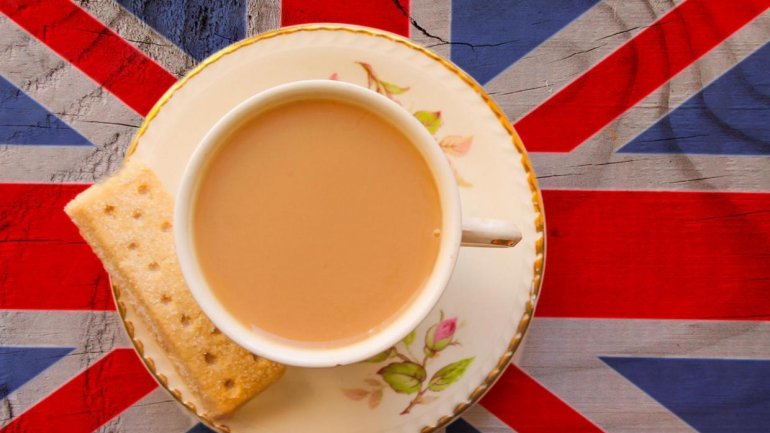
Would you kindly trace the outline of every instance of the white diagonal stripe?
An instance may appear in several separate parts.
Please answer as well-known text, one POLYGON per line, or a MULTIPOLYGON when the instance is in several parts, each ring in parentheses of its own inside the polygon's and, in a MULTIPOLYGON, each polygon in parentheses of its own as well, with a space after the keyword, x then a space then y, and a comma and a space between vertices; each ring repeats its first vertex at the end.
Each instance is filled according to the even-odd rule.
POLYGON ((581 319, 536 318, 532 323, 519 364, 528 373, 550 390, 607 432, 628 432, 645 433, 654 431, 677 432, 693 432, 692 428, 601 361, 598 357, 604 355, 654 357, 770 359, 770 345, 768 339, 770 323, 741 321, 649 320, 581 319))
POLYGON ((190 414, 164 389, 159 387, 95 431, 95 433, 112 433, 116 432, 127 433, 184 433, 199 422, 190 414))
POLYGON ((158 64, 176 76, 181 77, 197 63, 194 59, 138 18, 123 8, 114 0, 74 0, 76 4, 87 11, 158 64))
POLYGON ((72 168, 77 166, 95 150, 90 146, 50 146, 16 145, 0 145, 0 182, 50 182, 62 176, 66 176, 72 168))
POLYGON ((511 120, 515 121, 536 107, 644 29, 683 0, 650 2, 649 0, 606 0, 593 7, 486 84, 485 88, 501 106, 511 120))
POLYGON ((70 311, 50 310, 40 311, 18 310, 0 310, 0 346, 53 346, 72 347, 79 351, 104 353, 116 347, 131 347, 117 313, 113 311, 70 311))
POLYGON ((0 400, 0 430, 16 417, 32 407, 56 390, 103 357, 108 352, 84 352, 75 350, 26 383, 9 395, 6 399, 0 400))
POLYGON ((20 146, 16 149, 0 153, 3 170, 0 174, 2 181, 22 180, 47 182, 54 181, 78 181, 91 182, 118 167, 134 132, 141 123, 142 118, 92 80, 16 25, 5 16, 0 16, 0 34, 4 36, 0 42, 0 74, 35 100, 64 121, 95 145, 85 150, 76 146, 61 147, 54 157, 50 149, 39 146, 20 146))
POLYGON ((11 415, 15 416, 28 409, 111 351, 118 347, 131 347, 116 311, 95 312, 91 311, 28 311, 0 310, 0 346, 61 347, 72 347, 73 351, 15 391, 0 403, 0 429, 10 421, 11 415))
POLYGON ((545 188, 624 190, 641 190, 770 191, 770 158, 766 157, 692 155, 688 154, 638 154, 616 153, 617 150, 669 112, 770 40, 770 10, 747 25, 659 89, 652 93, 571 153, 531 153, 531 157, 541 186, 545 188))

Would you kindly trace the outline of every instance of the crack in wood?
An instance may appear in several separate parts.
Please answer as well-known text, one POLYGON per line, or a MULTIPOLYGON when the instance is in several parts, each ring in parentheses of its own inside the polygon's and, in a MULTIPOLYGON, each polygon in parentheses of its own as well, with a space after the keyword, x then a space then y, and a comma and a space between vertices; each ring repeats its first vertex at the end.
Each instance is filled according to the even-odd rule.
POLYGON ((670 137, 666 137, 658 139, 642 140, 639 141, 641 142, 648 143, 657 142, 670 141, 674 141, 684 139, 688 139, 692 138, 703 137, 707 135, 705 134, 695 134, 691 135, 681 136, 670 137))
POLYGON ((564 174, 555 174, 551 175, 537 176, 537 179, 543 179, 559 177, 572 176, 577 176, 581 174, 579 173, 566 173, 564 174))
POLYGON ((427 46, 429 48, 446 45, 455 46, 466 46, 475 51, 476 48, 496 47, 520 41, 517 39, 496 43, 486 44, 475 44, 459 41, 450 41, 429 32, 428 30, 418 23, 416 19, 408 13, 405 6, 401 4, 401 0, 392 0, 393 3, 398 9, 409 21, 412 26, 425 36, 431 39, 439 41, 439 43, 427 46))
POLYGON ((54 173, 50 175, 48 181, 54 183, 79 181, 94 182, 116 170, 122 163, 127 145, 127 140, 122 140, 123 135, 119 133, 114 133, 111 138, 102 145, 95 148, 75 167, 69 170, 54 173))
POLYGON ((127 41, 139 44, 151 45, 156 46, 162 47, 166 48, 171 47, 173 46, 169 44, 163 44, 151 41, 149 36, 147 36, 146 40, 137 40, 133 39, 123 36, 123 39, 127 40, 127 41))
MULTIPOLYGON (((0 420, 3 422, 11 420, 15 417, 13 405, 9 398, 5 398, 2 403, 2 411, 4 416, 0 420)), ((2 385, 5 386, 7 385, 2 385)))
POLYGON ((526 88, 507 92, 490 92, 489 95, 498 96, 504 96, 513 94, 522 93, 528 91, 551 87, 550 86, 550 84, 545 84, 545 85, 526 88))
POLYGON ((634 27, 624 30, 623 30, 595 39, 595 42, 610 38, 614 36, 620 35, 622 34, 631 32, 638 29, 647 27, 649 26, 634 26, 634 27))
POLYGON ((154 401, 152 402, 135 404, 131 407, 137 408, 135 407, 143 407, 152 406, 171 403, 175 403, 177 401, 172 399, 171 399, 166 400, 154 401))
POLYGON ((585 50, 581 50, 570 54, 566 56, 553 61, 548 63, 553 63, 564 60, 568 59, 581 54, 585 54, 595 50, 603 47, 607 45, 608 44, 601 44, 603 45, 596 46, 585 50))
POLYGON ((663 183, 669 184, 673 184, 684 183, 701 181, 726 177, 725 175, 722 175, 718 176, 709 176, 705 177, 693 178, 690 179, 673 181, 665 182, 663 183))
POLYGON ((596 163, 587 163, 583 164, 571 165, 570 167, 576 168, 580 167, 599 166, 603 166, 610 165, 627 163, 644 160, 644 158, 638 158, 636 159, 629 159, 618 161, 612 161, 596 163))
POLYGON ((761 214, 770 213, 770 209, 766 210, 761 210, 746 212, 731 214, 717 216, 697 219, 697 221, 704 221, 722 219, 735 218, 753 215, 757 215, 761 214))
POLYGON ((123 126, 134 128, 138 128, 141 126, 139 125, 134 125, 125 123, 117 122, 104 121, 92 120, 79 120, 82 122, 86 123, 105 124, 123 126))

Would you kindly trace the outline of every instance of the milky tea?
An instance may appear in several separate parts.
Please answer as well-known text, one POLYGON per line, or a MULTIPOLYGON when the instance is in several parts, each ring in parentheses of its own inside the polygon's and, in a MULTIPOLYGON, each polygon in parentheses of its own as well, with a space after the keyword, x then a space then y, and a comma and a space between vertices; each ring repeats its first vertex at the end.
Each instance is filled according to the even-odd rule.
POLYGON ((286 102, 250 117, 231 131, 223 140, 204 169, 192 217, 193 242, 204 277, 220 302, 235 318, 247 326, 295 342, 333 346, 358 341, 388 325, 411 303, 428 279, 436 261, 440 243, 441 207, 438 191, 426 161, 407 137, 388 121, 360 106, 328 99, 306 99, 286 102))

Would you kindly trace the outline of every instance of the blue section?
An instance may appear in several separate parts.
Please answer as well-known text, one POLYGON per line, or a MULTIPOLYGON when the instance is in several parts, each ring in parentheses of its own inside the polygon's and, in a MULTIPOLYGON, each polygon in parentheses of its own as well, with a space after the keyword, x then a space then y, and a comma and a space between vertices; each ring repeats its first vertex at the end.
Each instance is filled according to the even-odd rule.
POLYGON ((451 43, 451 59, 475 78, 480 83, 484 84, 556 33, 600 1, 596 0, 452 0, 451 43))
POLYGON ((91 145, 91 143, 77 132, 0 75, 0 144, 29 145, 91 145))
POLYGON ((626 153, 683 153, 729 155, 770 155, 770 44, 766 44, 670 113, 618 151, 626 153))
POLYGON ((246 0, 116 0, 125 8, 152 27, 195 59, 200 61, 222 48, 244 38, 246 34, 246 0))
POLYGON ((199 423, 194 426, 185 433, 217 433, 203 424, 199 423))
POLYGON ((4 398, 25 383, 39 374, 65 356, 73 350, 73 348, 55 347, 0 347, 0 400, 4 398))
POLYGON ((458 418, 458 419, 448 426, 446 428, 446 433, 481 433, 477 429, 472 426, 462 418, 458 418))
POLYGON ((770 432, 770 360, 743 360, 602 357, 603 361, 701 433, 770 432))

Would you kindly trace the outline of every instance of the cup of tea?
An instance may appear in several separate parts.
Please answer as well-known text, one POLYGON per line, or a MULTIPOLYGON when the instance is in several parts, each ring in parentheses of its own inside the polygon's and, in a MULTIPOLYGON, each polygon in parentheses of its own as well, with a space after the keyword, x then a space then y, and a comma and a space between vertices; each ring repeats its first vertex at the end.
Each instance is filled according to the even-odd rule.
POLYGON ((462 213, 458 187, 448 160, 430 133, 411 113, 385 96, 356 85, 330 80, 309 80, 272 87, 241 103, 219 120, 203 138, 184 171, 174 211, 174 235, 181 270, 196 301, 218 329, 247 350, 280 363, 306 367, 330 367, 362 361, 388 349, 412 331, 431 311, 449 282, 461 246, 513 247, 522 237, 513 222, 471 217, 462 213))

